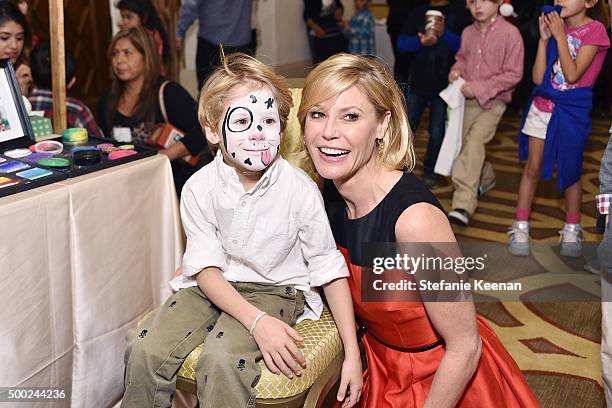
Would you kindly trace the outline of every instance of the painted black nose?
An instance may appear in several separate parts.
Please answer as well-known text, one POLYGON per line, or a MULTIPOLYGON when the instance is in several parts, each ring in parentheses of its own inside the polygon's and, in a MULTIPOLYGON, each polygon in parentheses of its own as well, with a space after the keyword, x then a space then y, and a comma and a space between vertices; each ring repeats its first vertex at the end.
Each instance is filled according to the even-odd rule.
POLYGON ((261 132, 263 129, 261 125, 257 125, 257 129, 261 132))

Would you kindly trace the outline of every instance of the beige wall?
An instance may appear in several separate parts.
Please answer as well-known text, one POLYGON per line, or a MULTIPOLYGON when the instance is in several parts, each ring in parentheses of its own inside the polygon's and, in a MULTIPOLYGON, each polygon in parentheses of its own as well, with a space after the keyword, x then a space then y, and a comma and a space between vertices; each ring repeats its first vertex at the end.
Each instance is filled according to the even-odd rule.
MULTIPOLYGON (((303 0, 259 0, 259 8, 258 13, 260 29, 260 36, 258 52, 258 57, 268 64, 275 65, 289 64, 306 61, 310 59, 305 25, 302 19, 303 0)), ((197 24, 194 24, 188 32, 186 38, 185 61, 187 70, 195 70, 195 53, 197 41, 197 24)), ((342 0, 346 9, 345 18, 349 18, 354 12, 353 0, 342 0)), ((116 30, 116 21, 118 13, 114 7, 115 0, 109 0, 109 5, 111 9, 111 15, 115 14, 113 22, 113 29, 116 30)))
MULTIPOLYGON (((274 66, 302 63, 311 59, 306 34, 306 26, 302 19, 303 0, 259 0, 258 16, 259 20, 259 44, 257 55, 263 62, 274 66)), ((185 75, 180 76, 187 78, 195 77, 195 57, 197 42, 197 24, 193 24, 187 33, 185 41, 185 75)), ((114 34, 117 30, 117 23, 120 15, 114 6, 117 0, 109 0, 113 29, 114 34)), ((345 7, 345 19, 349 19, 354 12, 353 0, 342 0, 345 7)), ((174 33, 169 33, 171 41, 174 33)))

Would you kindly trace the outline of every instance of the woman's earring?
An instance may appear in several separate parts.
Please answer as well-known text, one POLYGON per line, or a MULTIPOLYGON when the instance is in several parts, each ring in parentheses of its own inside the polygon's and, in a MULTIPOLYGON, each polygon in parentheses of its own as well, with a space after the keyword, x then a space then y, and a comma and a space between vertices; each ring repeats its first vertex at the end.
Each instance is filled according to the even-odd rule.
POLYGON ((376 139, 377 149, 378 155, 382 157, 384 152, 384 139, 376 139))

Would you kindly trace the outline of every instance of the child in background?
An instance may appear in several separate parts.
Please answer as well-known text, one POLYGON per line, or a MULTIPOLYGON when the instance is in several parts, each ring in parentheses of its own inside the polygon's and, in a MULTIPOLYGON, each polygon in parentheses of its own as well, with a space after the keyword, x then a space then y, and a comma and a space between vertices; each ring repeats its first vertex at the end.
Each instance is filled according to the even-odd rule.
POLYGON ((27 0, 11 0, 10 2, 17 6, 20 12, 27 18, 29 9, 29 5, 27 0))
POLYGON ((610 42, 603 24, 589 17, 587 13, 597 5, 598 0, 567 0, 562 2, 560 15, 558 9, 543 13, 539 20, 540 37, 536 59, 532 74, 534 82, 538 85, 533 91, 531 104, 524 117, 519 140, 519 155, 521 160, 527 160, 519 187, 516 217, 509 232, 509 250, 513 255, 526 256, 530 253, 529 234, 529 215, 540 175, 545 179, 551 179, 556 165, 557 175, 557 187, 565 192, 566 208, 566 220, 561 235, 560 255, 579 258, 582 252, 582 229, 580 221, 582 157, 591 128, 590 114, 592 107, 592 87, 602 67, 610 42))
POLYGON ((322 285, 343 342, 345 354, 338 397, 348 408, 358 401, 362 383, 360 355, 356 337, 352 300, 346 278, 348 271, 344 258, 336 247, 318 187, 304 172, 294 167, 278 155, 281 138, 292 103, 291 95, 284 80, 260 62, 243 54, 231 54, 207 80, 200 96, 199 118, 209 144, 218 147, 216 158, 190 178, 183 188, 181 200, 181 216, 187 239, 181 275, 172 281, 173 289, 181 288, 139 325, 138 333, 132 331, 126 353, 126 376, 122 407, 170 406, 178 370, 189 353, 204 341, 204 349, 196 368, 197 392, 200 407, 255 407, 254 388, 261 377, 257 362, 263 358, 270 371, 292 378, 302 373, 304 358, 294 342, 304 340, 291 326, 306 308, 311 317, 319 318, 323 307, 321 298, 312 288, 322 285))
POLYGON ((162 75, 165 75, 167 66, 170 61, 170 48, 167 35, 160 18, 151 0, 120 0, 117 4, 117 8, 120 10, 121 20, 118 25, 121 30, 143 26, 148 30, 154 40, 161 60, 164 65, 161 71, 162 75))
POLYGON ((431 0, 428 4, 414 9, 409 15, 398 39, 398 51, 412 54, 410 72, 405 74, 408 78, 409 89, 406 93, 406 100, 409 119, 413 134, 416 133, 423 113, 426 107, 430 107, 429 124, 429 140, 423 165, 424 169, 423 181, 429 188, 434 188, 440 185, 440 177, 433 172, 445 133, 445 124, 447 105, 438 94, 448 85, 448 75, 456 53, 460 46, 461 40, 460 34, 469 22, 469 15, 461 4, 453 4, 448 0, 431 0), (426 28, 427 18, 425 14, 429 11, 437 11, 445 16, 438 19, 430 30, 426 28))
POLYGON ((462 226, 466 226, 477 207, 479 194, 483 194, 495 186, 495 176, 492 165, 485 161, 486 154, 485 145, 492 140, 507 104, 511 102, 512 91, 521 80, 523 72, 524 49, 522 39, 518 29, 499 15, 500 0, 468 0, 467 4, 475 21, 462 32, 461 45, 456 57, 456 62, 451 69, 448 81, 453 82, 461 76, 466 82, 461 89, 466 99, 464 111, 461 151, 453 166, 452 173, 452 180, 455 189, 452 201, 452 210, 448 215, 451 221, 462 226))
POLYGON ((375 34, 375 21, 372 14, 369 9, 371 0, 354 0, 355 13, 348 24, 344 24, 346 34, 349 39, 349 52, 353 54, 372 55, 376 55, 375 34))
MULTIPOLYGON (((603 372, 604 392, 607 406, 612 406, 612 224, 610 220, 612 197, 612 134, 601 162, 601 166, 599 178, 600 182, 600 194, 596 197, 598 209, 602 215, 605 215, 606 223, 604 238, 599 245, 597 254, 600 264, 602 295, 602 330, 601 355, 603 372)), ((612 125, 610 131, 612 132, 612 125)))
MULTIPOLYGON (((32 75, 34 83, 34 87, 28 97, 32 105, 32 110, 37 111, 44 111, 47 118, 53 118, 52 69, 50 43, 40 43, 31 52, 30 59, 32 75)), ((90 136, 99 137, 103 137, 103 133, 98 126, 90 110, 84 103, 77 99, 71 97, 67 97, 66 102, 68 127, 73 127, 86 128, 90 136)), ((73 87, 76 82, 76 66, 74 57, 70 51, 66 49, 65 54, 65 70, 66 90, 68 91, 73 87)))

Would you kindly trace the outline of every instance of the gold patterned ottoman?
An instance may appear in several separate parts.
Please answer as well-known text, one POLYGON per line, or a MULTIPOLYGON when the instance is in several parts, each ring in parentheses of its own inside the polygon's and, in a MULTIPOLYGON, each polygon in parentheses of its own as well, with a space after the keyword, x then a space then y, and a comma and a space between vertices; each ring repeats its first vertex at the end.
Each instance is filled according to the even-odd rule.
MULTIPOLYGON (((256 387, 257 402, 258 406, 302 407, 307 396, 309 400, 316 401, 320 394, 324 394, 335 382, 339 374, 343 357, 341 340, 330 310, 326 306, 319 321, 304 320, 293 327, 303 336, 304 340, 299 346, 306 360, 306 367, 301 376, 290 380, 285 375, 275 375, 269 371, 262 360, 259 364, 262 373, 261 378, 256 387), (316 389, 316 395, 308 396, 310 388, 316 389), (313 387, 316 381, 317 386, 313 387)), ((196 393, 195 368, 204 346, 200 345, 191 352, 179 370, 177 381, 177 388, 183 391, 196 393)))

